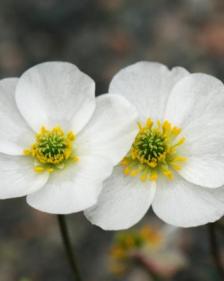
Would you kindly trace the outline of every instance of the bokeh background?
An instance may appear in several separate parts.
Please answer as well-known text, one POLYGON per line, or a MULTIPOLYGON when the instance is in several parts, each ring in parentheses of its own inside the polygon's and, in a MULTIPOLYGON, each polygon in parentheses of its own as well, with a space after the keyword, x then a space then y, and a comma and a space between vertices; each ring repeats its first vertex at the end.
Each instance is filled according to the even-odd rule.
MULTIPOLYGON (((68 61, 77 65, 96 81, 96 94, 106 93, 109 82, 115 73, 125 66, 140 60, 159 61, 169 66, 180 65, 187 68, 193 72, 204 72, 214 75, 223 81, 224 67, 224 0, 94 0, 0 0, 0 77, 19 76, 29 67, 40 62, 53 60, 68 61)), ((0 202, 0 281, 71 281, 71 273, 67 263, 58 229, 56 217, 39 212, 30 208, 23 199, 4 200, 0 202)), ((131 263, 130 270, 123 274, 115 274, 111 267, 111 250, 115 232, 105 232, 86 221, 82 214, 68 215, 69 227, 75 250, 84 280, 91 281, 109 281, 116 280, 139 281, 150 280, 144 268, 131 263)), ((165 274, 161 280, 188 281, 199 281, 220 280, 215 268, 209 251, 207 227, 203 226, 195 229, 178 230, 178 240, 172 242, 184 258, 184 266, 179 266, 170 274, 165 274)), ((163 228, 163 223, 154 220, 150 210, 141 226, 145 224, 163 228)))

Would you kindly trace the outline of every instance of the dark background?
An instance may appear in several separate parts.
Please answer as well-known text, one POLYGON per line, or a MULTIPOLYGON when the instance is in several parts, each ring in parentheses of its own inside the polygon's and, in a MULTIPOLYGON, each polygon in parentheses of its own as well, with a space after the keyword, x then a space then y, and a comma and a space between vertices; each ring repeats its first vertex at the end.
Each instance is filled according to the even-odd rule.
MULTIPOLYGON (((125 66, 140 60, 159 61, 169 66, 180 65, 193 72, 204 72, 214 75, 222 80, 224 72, 224 0, 187 0, 183 1, 171 0, 79 0, 0 0, 0 74, 2 78, 12 76, 20 76, 24 70, 37 63, 54 60, 67 61, 74 63, 96 81, 97 94, 106 92, 110 80, 117 71, 125 66)), ((36 211, 27 206, 24 199, 4 200, 0 202, 0 281, 71 281, 70 271, 67 265, 58 231, 56 218, 36 211)), ((141 281, 139 277, 125 276, 119 279, 111 274, 108 268, 108 253, 113 233, 103 231, 93 226, 83 218, 82 214, 68 216, 72 237, 84 279, 89 281, 112 280, 124 280, 141 281)), ((191 244, 184 250, 189 266, 175 275, 171 280, 184 281, 197 281, 220 280, 211 261, 208 249, 207 230, 206 226, 182 231, 183 240, 191 236, 191 244)))

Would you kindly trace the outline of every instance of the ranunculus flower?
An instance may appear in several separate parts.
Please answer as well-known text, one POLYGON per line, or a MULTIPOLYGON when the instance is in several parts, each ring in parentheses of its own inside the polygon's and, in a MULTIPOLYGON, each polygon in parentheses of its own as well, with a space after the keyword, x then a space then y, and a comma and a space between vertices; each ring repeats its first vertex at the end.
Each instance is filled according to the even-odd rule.
POLYGON ((0 198, 4 199, 28 195, 27 202, 35 208, 46 212, 62 214, 81 211, 95 204, 102 187, 102 182, 111 174, 112 169, 127 152, 136 133, 136 110, 123 97, 108 95, 103 95, 95 99, 95 86, 94 81, 75 66, 64 62, 46 62, 33 67, 24 73, 20 78, 4 79, 0 81, 0 198))
POLYGON ((151 205, 156 215, 169 224, 185 227, 197 226, 218 220, 224 213, 224 147, 224 86, 221 81, 209 75, 199 73, 191 74, 183 68, 177 67, 170 70, 165 66, 157 63, 139 62, 120 71, 113 79, 110 85, 109 93, 126 97, 137 108, 139 115, 138 132, 135 137, 128 153, 114 170, 112 176, 106 180, 97 205, 86 211, 86 215, 89 220, 105 229, 125 229, 137 223, 145 214, 151 205))
POLYGON ((171 278, 181 269, 187 265, 187 261, 180 247, 182 243, 181 238, 183 238, 180 229, 175 227, 166 225, 160 226, 154 223, 144 224, 141 228, 133 229, 116 234, 113 243, 110 254, 111 270, 116 274, 121 275, 133 273, 133 265, 141 265, 144 269, 149 271, 149 273, 153 273, 157 276, 163 278, 171 278))

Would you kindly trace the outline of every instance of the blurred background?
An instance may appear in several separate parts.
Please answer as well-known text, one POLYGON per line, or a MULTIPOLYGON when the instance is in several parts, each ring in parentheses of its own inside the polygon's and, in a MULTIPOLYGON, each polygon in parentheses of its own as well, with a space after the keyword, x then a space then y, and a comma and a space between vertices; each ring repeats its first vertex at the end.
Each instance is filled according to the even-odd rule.
MULTIPOLYGON (((125 66, 140 60, 158 61, 169 66, 181 65, 193 72, 203 72, 211 74, 223 80, 224 68, 224 0, 218 0, 82 0, 0 0, 0 77, 19 76, 29 67, 40 62, 53 60, 68 61, 75 64, 95 80, 97 94, 106 92, 110 80, 117 71, 125 66)), ((105 232, 87 222, 82 214, 71 215, 67 217, 74 246, 84 280, 91 281, 111 281, 115 280, 130 281, 145 281, 156 275, 157 280, 192 281, 221 281, 213 264, 209 250, 207 226, 183 230, 166 227, 162 222, 156 220, 150 211, 144 220, 132 230, 124 233, 105 232)), ((71 273, 67 263, 58 229, 56 217, 36 211, 27 206, 23 197, 22 199, 0 201, 0 281, 71 281, 71 273)))

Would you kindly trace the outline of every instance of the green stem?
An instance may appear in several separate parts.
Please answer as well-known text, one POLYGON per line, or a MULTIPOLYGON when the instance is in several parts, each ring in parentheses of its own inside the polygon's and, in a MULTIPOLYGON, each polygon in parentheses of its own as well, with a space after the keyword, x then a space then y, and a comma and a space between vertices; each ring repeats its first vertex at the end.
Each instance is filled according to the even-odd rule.
POLYGON ((211 223, 209 224, 208 225, 209 238, 210 246, 211 253, 213 257, 214 263, 219 274, 221 278, 221 280, 224 280, 224 271, 221 256, 219 249, 219 247, 216 234, 215 223, 211 223))
POLYGON ((74 279, 76 281, 82 281, 81 275, 80 275, 74 255, 72 251, 72 248, 71 241, 70 241, 67 227, 65 217, 64 215, 57 215, 58 222, 62 238, 63 243, 67 256, 69 263, 73 273, 74 279))

